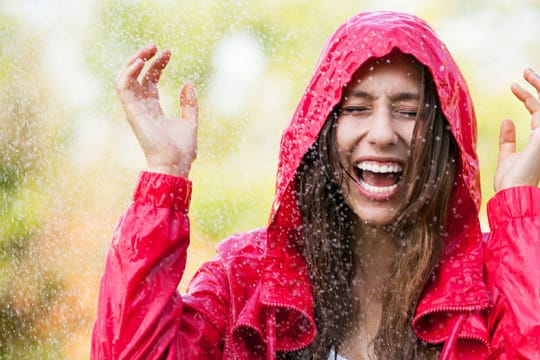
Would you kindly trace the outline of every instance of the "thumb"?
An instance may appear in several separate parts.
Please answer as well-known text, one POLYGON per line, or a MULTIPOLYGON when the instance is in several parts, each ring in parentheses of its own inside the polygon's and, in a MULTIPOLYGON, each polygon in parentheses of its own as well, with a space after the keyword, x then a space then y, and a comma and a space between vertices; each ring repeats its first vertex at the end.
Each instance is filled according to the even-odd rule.
POLYGON ((195 89, 192 84, 185 84, 182 88, 180 93, 180 97, 181 117, 184 119, 190 119, 196 122, 198 118, 198 104, 197 97, 195 89))
POLYGON ((504 157, 515 152, 516 150, 516 135, 514 122, 508 119, 504 119, 502 123, 500 128, 499 139, 499 159, 504 157))

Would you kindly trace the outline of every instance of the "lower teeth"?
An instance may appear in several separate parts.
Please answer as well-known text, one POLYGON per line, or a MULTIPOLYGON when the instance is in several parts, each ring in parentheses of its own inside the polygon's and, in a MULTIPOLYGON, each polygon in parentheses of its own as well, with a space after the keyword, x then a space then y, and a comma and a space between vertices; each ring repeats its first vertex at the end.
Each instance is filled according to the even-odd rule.
POLYGON ((370 192, 379 193, 385 193, 390 192, 396 189, 397 188, 397 184, 395 184, 388 186, 381 187, 372 185, 367 183, 361 180, 360 184, 364 189, 370 192))

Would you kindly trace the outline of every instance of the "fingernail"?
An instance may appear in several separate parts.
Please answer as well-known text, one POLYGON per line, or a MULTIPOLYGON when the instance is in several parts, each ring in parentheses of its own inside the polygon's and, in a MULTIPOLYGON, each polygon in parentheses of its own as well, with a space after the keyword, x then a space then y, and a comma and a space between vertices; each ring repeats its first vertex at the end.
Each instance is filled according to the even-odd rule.
POLYGON ((527 71, 528 71, 532 74, 538 77, 538 75, 534 70, 533 68, 529 67, 528 66, 527 71))
POLYGON ((196 97, 196 92, 193 86, 193 85, 188 83, 183 87, 181 95, 183 100, 183 101, 187 102, 189 105, 193 105, 195 101, 196 97))
POLYGON ((186 85, 188 93, 190 97, 195 97, 196 95, 196 91, 193 85, 192 84, 188 84, 186 85))

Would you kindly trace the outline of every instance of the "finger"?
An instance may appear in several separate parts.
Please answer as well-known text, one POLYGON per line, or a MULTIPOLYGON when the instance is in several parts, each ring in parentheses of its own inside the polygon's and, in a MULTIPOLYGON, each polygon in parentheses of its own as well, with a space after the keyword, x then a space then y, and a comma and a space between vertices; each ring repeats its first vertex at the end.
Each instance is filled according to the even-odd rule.
POLYGON ((528 146, 524 149, 522 157, 525 164, 527 164, 525 176, 523 178, 524 180, 523 185, 537 186, 540 179, 540 161, 538 161, 538 156, 540 153, 540 127, 531 132, 528 146))
POLYGON ((539 93, 540 95, 540 76, 531 68, 527 68, 524 72, 524 78, 536 89, 537 93, 539 93))
POLYGON ((499 159, 504 158, 506 155, 514 153, 516 150, 516 139, 515 126, 512 120, 505 119, 502 123, 500 128, 499 141, 499 159))
POLYGON ((145 75, 143 81, 142 86, 143 84, 143 89, 148 90, 154 90, 160 78, 164 68, 166 67, 170 59, 171 54, 169 50, 165 50, 153 61, 145 75))
POLYGON ((185 119, 190 119, 197 122, 198 116, 198 104, 196 92, 192 84, 186 84, 181 88, 180 98, 181 116, 185 119))
POLYGON ((132 82, 130 81, 136 80, 143 68, 146 61, 150 58, 154 56, 157 51, 156 45, 151 44, 141 49, 131 56, 122 66, 117 74, 116 79, 116 85, 117 89, 126 87, 132 82))
POLYGON ((538 129, 540 126, 540 112, 536 112, 532 115, 531 124, 531 129, 534 130, 538 129))
POLYGON ((144 61, 140 59, 135 59, 131 64, 121 69, 117 75, 115 83, 116 83, 116 89, 120 92, 127 88, 131 85, 133 81, 136 81, 144 66, 144 61))
POLYGON ((150 44, 140 49, 134 54, 126 61, 125 65, 128 65, 138 59, 140 59, 144 61, 145 62, 154 56, 157 52, 157 46, 154 44, 150 44))
POLYGON ((524 104, 528 111, 532 114, 540 110, 540 101, 533 95, 528 91, 516 83, 512 83, 511 89, 514 95, 524 104))
MULTIPOLYGON (((540 77, 532 68, 531 68, 525 69, 524 77, 537 91, 540 100, 540 77)), ((535 130, 540 127, 540 111, 536 110, 533 114, 531 121, 531 129, 535 130)), ((537 130, 532 134, 535 138, 539 135, 537 130)), ((536 103, 540 103, 540 101, 539 102, 536 103)))

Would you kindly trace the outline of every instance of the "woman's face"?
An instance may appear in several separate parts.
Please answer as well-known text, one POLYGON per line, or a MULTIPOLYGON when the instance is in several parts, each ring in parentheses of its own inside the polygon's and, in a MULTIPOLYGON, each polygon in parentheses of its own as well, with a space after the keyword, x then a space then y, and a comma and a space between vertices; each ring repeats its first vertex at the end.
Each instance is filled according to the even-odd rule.
POLYGON ((336 141, 340 163, 350 175, 341 187, 347 203, 359 218, 373 225, 384 225, 390 223, 394 217, 396 210, 405 198, 405 187, 401 179, 402 172, 409 153, 409 149, 420 101, 421 77, 420 65, 407 55, 396 54, 380 59, 373 59, 364 64, 356 73, 344 91, 336 131, 336 141))

